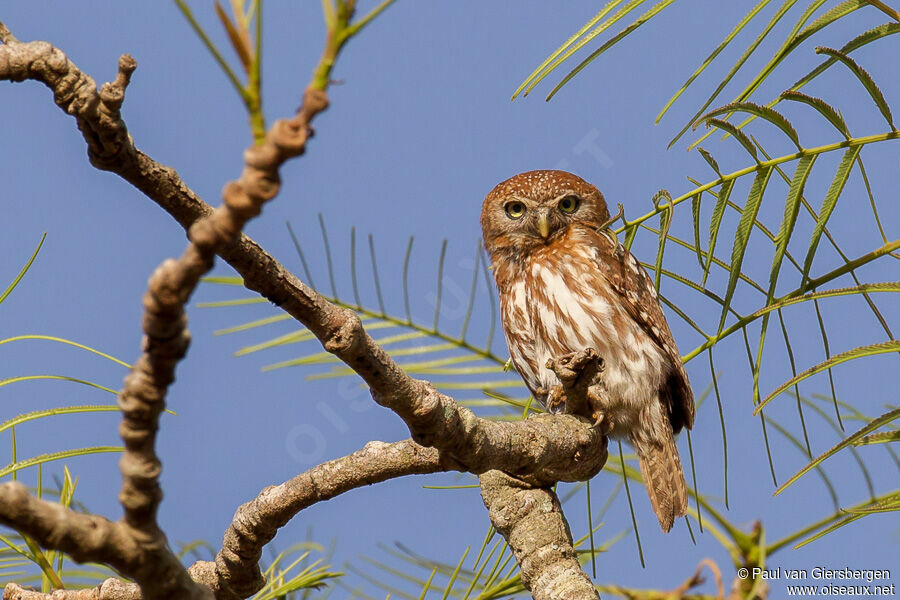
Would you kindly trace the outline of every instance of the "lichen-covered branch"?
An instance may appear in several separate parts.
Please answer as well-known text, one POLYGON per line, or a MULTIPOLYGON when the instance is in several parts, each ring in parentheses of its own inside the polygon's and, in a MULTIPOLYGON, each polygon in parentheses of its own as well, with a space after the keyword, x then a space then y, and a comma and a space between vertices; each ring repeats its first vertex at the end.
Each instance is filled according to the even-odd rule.
MULTIPOLYGON (((454 470, 475 472, 459 463, 458 456, 443 449, 426 448, 411 440, 389 444, 373 442, 354 454, 320 465, 283 484, 263 490, 257 498, 239 508, 224 538, 222 548, 216 559, 216 580, 214 588, 217 598, 231 600, 245 598, 258 590, 262 582, 258 562, 262 549, 292 517, 315 502, 329 499, 348 490, 399 476, 454 470)), ((470 436, 464 430, 458 434, 471 440, 472 446, 464 455, 483 470, 498 469, 509 472, 522 472, 523 478, 546 485, 558 480, 572 481, 597 474, 606 461, 606 440, 585 422, 574 417, 542 415, 521 422, 497 423, 472 417, 470 436), (567 464, 572 468, 571 472, 564 471, 567 464)))
POLYGON ((39 499, 31 495, 23 484, 15 481, 0 483, 0 523, 12 527, 36 540, 43 545, 50 545, 65 552, 79 562, 102 562, 124 572, 132 568, 140 554, 134 540, 123 524, 112 522, 100 516, 80 514, 59 504, 39 499))
MULTIPOLYGON (((222 547, 215 562, 198 561, 188 571, 192 578, 212 589, 218 599, 248 598, 259 590, 263 582, 258 563, 263 548, 290 519, 303 509, 351 490, 402 476, 453 470, 452 463, 442 459, 437 450, 420 446, 411 440, 390 443, 372 442, 353 454, 321 464, 279 485, 266 488, 254 499, 238 508, 231 524, 225 534, 222 547)), ((50 545, 65 544, 64 550, 80 561, 103 562, 127 573, 134 568, 133 562, 146 558, 135 545, 130 543, 129 534, 121 523, 114 523, 100 517, 85 515, 33 497, 18 483, 0 484, 0 523, 15 527, 50 545)), ((50 595, 33 591, 8 583, 4 592, 4 600, 137 600, 144 598, 138 585, 109 578, 99 586, 86 590, 59 590, 50 595)))
MULTIPOLYGON (((263 580, 257 564, 263 547, 294 515, 316 502, 329 499, 348 490, 404 475, 468 469, 461 466, 456 456, 442 450, 424 447, 411 440, 393 443, 372 442, 356 453, 318 466, 280 485, 263 490, 257 498, 239 508, 224 538, 222 548, 216 559, 218 579, 215 589, 217 598, 230 600, 244 598, 258 590, 263 580)), ((475 444, 469 455, 474 463, 510 471, 522 468, 527 478, 549 484, 554 477, 574 482, 575 477, 558 471, 564 466, 563 453, 569 450, 569 464, 575 464, 575 473, 598 472, 606 460, 606 439, 592 436, 586 423, 573 417, 554 417, 543 415, 522 422, 502 424, 476 419, 475 431, 488 430, 483 436, 495 444, 475 444), (566 448, 558 442, 568 434, 582 437, 583 448, 576 439, 566 448), (504 425, 493 431, 488 425, 504 425)))
MULTIPOLYGON (((223 204, 207 216, 195 222, 189 230, 190 243, 178 260, 167 260, 152 274, 144 300, 144 350, 126 379, 118 401, 124 417, 119 432, 126 444, 120 464, 124 480, 119 499, 125 510, 124 520, 147 549, 149 560, 142 562, 137 570, 129 573, 141 587, 144 598, 165 597, 180 594, 199 598, 202 594, 176 558, 168 549, 165 536, 156 524, 156 512, 162 493, 157 482, 162 467, 153 449, 159 414, 164 410, 166 391, 174 379, 176 366, 186 352, 189 342, 184 307, 201 277, 210 270, 217 250, 236 241, 247 221, 259 214, 263 204, 275 197, 280 187, 278 170, 284 161, 304 152, 311 120, 328 106, 326 94, 319 90, 308 90, 300 109, 293 119, 276 121, 261 143, 248 148, 244 155, 245 166, 239 179, 226 185, 223 192, 223 204)), ((105 85, 101 90, 102 105, 108 104, 104 95, 105 85)), ((114 120, 119 116, 117 109, 108 116, 114 120)), ((129 74, 135 67, 131 60, 129 74)))
POLYGON ((3 600, 141 600, 140 588, 135 584, 113 578, 109 578, 96 587, 83 589, 65 590, 57 590, 48 594, 25 588, 15 583, 6 584, 3 594, 3 600))
POLYGON ((534 487, 498 471, 490 471, 480 476, 482 497, 493 525, 507 541, 520 567, 522 582, 536 600, 598 600, 599 596, 589 578, 582 569, 573 546, 572 537, 557 496, 550 488, 534 487))
POLYGON ((363 449, 344 457, 321 464, 280 485, 266 488, 254 499, 238 508, 231 524, 225 534, 222 547, 216 559, 218 577, 216 595, 220 599, 243 599, 258 591, 264 582, 258 564, 263 547, 274 538, 276 532, 301 510, 350 490, 406 475, 431 473, 452 470, 452 463, 443 459, 437 450, 420 446, 411 440, 392 443, 371 441, 363 449))
POLYGON ((118 99, 115 93, 106 96, 113 104, 106 106, 94 80, 75 66, 61 50, 44 41, 19 42, 0 21, 0 80, 15 82, 30 80, 41 82, 53 92, 54 100, 63 111, 73 116, 87 144, 89 159, 95 167, 117 173, 144 193, 158 202, 186 229, 196 220, 212 212, 212 207, 202 201, 185 185, 174 169, 158 164, 136 148, 115 106, 118 99))
POLYGON ((0 43, 7 44, 18 42, 18 40, 2 22, 0 22, 0 43))

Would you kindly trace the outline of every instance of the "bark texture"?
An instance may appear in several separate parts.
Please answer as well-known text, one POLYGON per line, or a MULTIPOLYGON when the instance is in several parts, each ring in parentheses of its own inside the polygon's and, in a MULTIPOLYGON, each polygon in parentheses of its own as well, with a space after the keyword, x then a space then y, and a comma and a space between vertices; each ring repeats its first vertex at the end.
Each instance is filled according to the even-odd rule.
POLYGON ((536 600, 597 600, 599 596, 590 579, 582 569, 573 546, 572 536, 556 494, 549 488, 535 488, 498 471, 490 471, 480 476, 482 498, 494 526, 508 542, 520 567, 522 582, 536 600))

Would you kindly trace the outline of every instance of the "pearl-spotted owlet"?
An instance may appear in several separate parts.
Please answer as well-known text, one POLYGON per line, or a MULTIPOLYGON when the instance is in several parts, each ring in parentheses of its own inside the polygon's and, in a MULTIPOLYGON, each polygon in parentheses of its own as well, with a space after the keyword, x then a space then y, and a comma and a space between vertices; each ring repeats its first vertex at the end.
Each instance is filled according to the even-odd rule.
POLYGON ((669 531, 675 518, 686 514, 687 490, 674 435, 684 427, 692 428, 695 410, 692 389, 650 278, 631 253, 605 227, 610 217, 604 198, 595 187, 569 172, 548 170, 521 173, 497 185, 485 198, 481 216, 483 235, 500 295, 503 325, 513 364, 536 400, 546 406, 550 393, 560 383, 547 361, 592 347, 603 360, 602 382, 605 392, 600 400, 592 396, 590 410, 613 437, 628 439, 638 453, 642 475, 654 510, 664 531, 669 531))

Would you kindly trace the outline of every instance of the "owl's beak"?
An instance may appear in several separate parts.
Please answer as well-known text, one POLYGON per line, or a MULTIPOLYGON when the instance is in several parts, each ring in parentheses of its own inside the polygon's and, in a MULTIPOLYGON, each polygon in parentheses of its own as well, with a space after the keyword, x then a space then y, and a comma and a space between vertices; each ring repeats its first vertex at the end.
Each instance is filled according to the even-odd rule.
POLYGON ((537 223, 538 231, 542 238, 545 239, 549 236, 550 230, 550 226, 548 216, 546 213, 539 213, 537 223))

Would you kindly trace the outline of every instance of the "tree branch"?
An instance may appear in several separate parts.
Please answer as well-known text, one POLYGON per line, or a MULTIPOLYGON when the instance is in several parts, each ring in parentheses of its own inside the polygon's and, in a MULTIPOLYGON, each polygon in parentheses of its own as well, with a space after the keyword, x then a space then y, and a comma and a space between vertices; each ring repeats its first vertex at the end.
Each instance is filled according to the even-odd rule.
POLYGON ((0 22, 0 42, 6 44, 18 42, 18 40, 2 22, 0 22))
MULTIPOLYGON (((389 443, 373 441, 355 453, 317 466, 279 485, 266 488, 254 499, 238 508, 224 537, 223 546, 215 562, 199 561, 188 570, 193 579, 210 587, 219 599, 247 598, 259 590, 264 582, 258 563, 263 548, 287 522, 303 509, 351 490, 407 475, 432 473, 453 470, 453 463, 442 458, 437 450, 420 446, 411 440, 389 443)), ((22 484, 12 482, 0 485, 0 522, 33 536, 43 544, 64 550, 80 562, 103 562, 127 573, 145 556, 129 541, 129 534, 120 523, 114 523, 100 517, 84 514, 32 497, 22 484)), ((31 591, 14 584, 7 584, 3 600, 139 600, 144 597, 138 585, 114 579, 108 579, 98 586, 87 590, 59 590, 50 594, 31 591)))
POLYGON ((560 384, 550 390, 547 405, 550 409, 561 407, 568 413, 590 418, 596 428, 608 433, 610 424, 604 421, 606 416, 597 408, 605 405, 606 387, 603 381, 604 361, 592 347, 548 360, 546 366, 556 374, 560 384))
POLYGON ((136 584, 126 582, 113 578, 109 578, 96 587, 76 590, 58 590, 49 594, 27 589, 15 583, 6 584, 3 594, 3 600, 141 600, 140 589, 136 584))
MULTIPOLYGON (((329 105, 324 90, 308 89, 303 104, 293 119, 279 121, 268 131, 262 143, 248 149, 244 154, 245 166, 239 179, 225 186, 222 206, 196 221, 189 229, 190 244, 178 260, 167 259, 151 276, 144 299, 143 352, 128 375, 118 401, 124 417, 119 429, 125 448, 120 464, 124 482, 119 498, 125 513, 122 523, 113 524, 94 516, 75 518, 73 513, 30 498, 21 486, 8 489, 13 501, 3 513, 9 524, 19 525, 45 546, 67 551, 77 560, 91 559, 113 565, 136 580, 144 598, 204 598, 211 595, 208 587, 196 585, 168 546, 166 538, 155 519, 162 492, 157 481, 162 468, 154 447, 159 415, 165 408, 165 395, 189 344, 184 307, 201 277, 211 269, 217 249, 236 243, 246 222, 260 213, 262 204, 274 197, 280 188, 278 170, 285 160, 303 153, 311 120, 329 105), (97 557, 78 547, 84 543, 97 557)), ((132 160, 136 153, 119 112, 136 61, 125 54, 120 60, 117 80, 102 86, 98 94, 93 80, 79 71, 61 52, 44 42, 18 43, 4 27, 0 72, 7 79, 38 78, 54 90, 56 103, 75 116, 88 144, 91 163, 101 169, 132 160)))
MULTIPOLYGON (((96 85, 57 49, 45 42, 7 43, 0 47, 0 80, 39 80, 53 90, 56 103, 75 118, 87 142, 89 158, 95 167, 117 173, 155 201, 189 231, 192 242, 182 259, 182 267, 166 265, 153 277, 146 301, 150 315, 166 317, 157 323, 146 323, 150 353, 158 352, 158 363, 165 368, 161 378, 144 391, 140 390, 157 359, 143 358, 136 364, 135 387, 123 393, 123 404, 134 404, 133 422, 140 422, 146 409, 158 414, 174 365, 187 346, 181 308, 202 273, 210 267, 214 251, 241 273, 246 287, 263 295, 309 328, 327 349, 353 368, 366 381, 376 402, 396 412, 407 423, 415 443, 440 449, 444 465, 478 474, 497 468, 537 487, 557 482, 586 480, 601 470, 606 458, 606 440, 598 429, 571 415, 543 415, 516 423, 482 420, 426 382, 413 379, 366 333, 356 312, 335 306, 296 278, 252 240, 240 234, 242 223, 259 212, 259 204, 278 193, 278 168, 287 157, 302 153, 312 117, 328 105, 324 92, 307 88, 303 108, 293 120, 276 122, 263 145, 250 148, 245 155, 246 166, 240 180, 225 186, 225 207, 215 213, 168 167, 158 164, 135 147, 120 116, 121 95, 133 67, 127 56, 120 61, 120 75, 111 87, 96 91, 96 85)), ((159 464, 129 464, 143 469, 123 493, 129 502, 132 491, 144 487, 152 492, 140 501, 130 515, 153 515, 158 501, 155 473, 159 464)), ((145 442, 151 444, 155 415, 142 424, 135 447, 145 442)), ((220 582, 230 576, 224 555, 216 569, 220 582)), ((267 526, 251 533, 260 540, 266 535, 267 526)))
POLYGON ((315 503, 330 499, 349 490, 407 475, 432 473, 453 470, 453 463, 442 458, 437 450, 420 446, 411 440, 390 443, 373 441, 357 452, 319 465, 280 485, 266 488, 254 499, 238 508, 231 524, 225 534, 222 547, 216 558, 219 588, 215 590, 218 599, 243 599, 258 591, 265 581, 258 565, 263 547, 273 539, 277 531, 299 512, 315 503))
POLYGON ((30 495, 24 485, 15 481, 0 483, 0 523, 13 528, 31 537, 44 546, 62 550, 80 562, 102 562, 124 572, 130 570, 139 558, 139 552, 133 539, 123 524, 112 522, 102 517, 78 513, 59 504, 41 500, 30 495))
POLYGON ((572 537, 557 496, 550 488, 536 488, 498 471, 490 471, 480 476, 482 497, 493 525, 507 541, 519 565, 523 584, 532 594, 535 600, 598 600, 599 596, 590 579, 582 569, 573 546, 572 537))
MULTIPOLYGON (((579 481, 593 471, 598 452, 594 452, 593 464, 572 468, 571 457, 584 459, 584 447, 597 446, 602 437, 573 419, 532 425, 483 421, 426 382, 416 380, 407 375, 365 331, 356 313, 333 304, 304 284, 249 238, 241 235, 239 241, 222 245, 215 250, 243 276, 246 287, 261 294, 309 328, 330 352, 335 354, 358 373, 370 387, 376 402, 395 411, 409 426, 414 440, 424 445, 441 448, 459 460, 462 468, 478 474, 496 467, 518 475, 544 470, 543 480, 579 481), (505 445, 512 437, 536 435, 548 436, 546 451, 540 453, 544 462, 537 461, 533 451, 520 452, 505 445), (500 449, 514 458, 510 464, 500 465, 482 461, 489 448, 500 449), (570 438, 573 432, 581 441, 570 438)), ((28 78, 40 80, 53 89, 58 104, 76 117, 88 143, 90 156, 115 156, 117 160, 92 161, 95 165, 121 175, 143 191, 187 228, 196 220, 209 214, 212 209, 189 189, 171 168, 160 165, 136 149, 121 120, 98 119, 99 111, 86 109, 101 101, 90 78, 81 72, 57 49, 44 42, 31 42, 0 47, 0 79, 19 81, 28 78), (128 147, 91 146, 94 140, 127 140, 128 147), (75 89, 66 82, 79 81, 75 89)), ((534 450, 533 443, 525 449, 534 450)))
MULTIPOLYGON (((156 511, 162 496, 158 483, 161 465, 154 449, 159 414, 164 410, 166 391, 174 378, 176 365, 184 356, 190 341, 184 307, 202 277, 212 268, 216 250, 237 241, 246 222, 258 215, 264 203, 275 197, 280 187, 278 170, 285 161, 304 152, 311 120, 328 106, 327 96, 321 90, 307 90, 303 104, 293 119, 277 121, 267 133, 262 143, 251 147, 244 154, 245 166, 238 180, 228 183, 223 190, 223 204, 207 216, 195 222, 189 230, 190 243, 180 258, 163 262, 151 277, 144 299, 144 351, 127 378, 118 401, 124 417, 119 431, 126 445, 120 464, 124 479, 119 499, 125 510, 124 520, 147 553, 146 559, 129 572, 140 586, 144 597, 149 599, 183 595, 190 598, 209 595, 208 588, 197 586, 168 548, 165 536, 156 523, 156 511)), ((117 124, 121 95, 113 95, 119 101, 112 111, 100 111, 117 124)), ((109 92, 113 85, 101 87, 101 106, 110 107, 109 92)), ((119 77, 125 82, 136 64, 131 60, 125 77, 119 77)))

